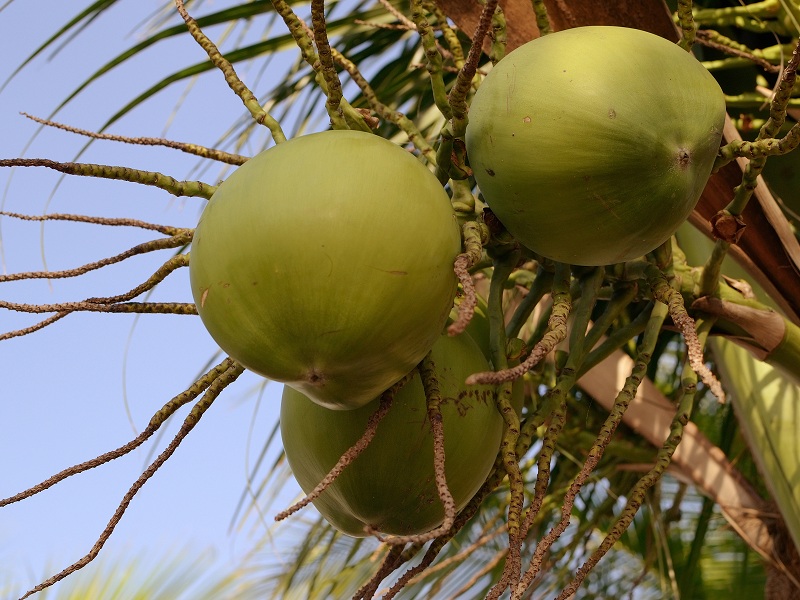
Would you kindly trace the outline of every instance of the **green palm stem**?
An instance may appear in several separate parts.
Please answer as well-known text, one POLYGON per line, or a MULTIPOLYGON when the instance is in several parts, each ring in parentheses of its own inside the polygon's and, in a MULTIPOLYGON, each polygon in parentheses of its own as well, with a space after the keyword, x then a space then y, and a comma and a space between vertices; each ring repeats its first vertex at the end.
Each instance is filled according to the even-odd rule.
POLYGON ((482 43, 488 31, 498 0, 488 0, 481 12, 479 22, 472 40, 472 44, 463 67, 458 72, 456 82, 448 95, 449 104, 452 111, 453 132, 456 138, 463 139, 466 130, 468 109, 466 99, 476 73, 482 50, 482 43))
POLYGON ((50 120, 37 117, 23 112, 23 116, 37 123, 93 139, 113 141, 134 145, 153 146, 161 146, 178 150, 185 153, 233 165, 240 165, 247 161, 249 157, 203 146, 198 144, 181 142, 162 138, 144 137, 132 137, 113 134, 100 133, 79 128, 50 120))
MULTIPOLYGON (((633 300, 638 292, 638 286, 627 282, 622 282, 614 285, 611 300, 607 301, 604 310, 592 325, 591 329, 587 332, 584 344, 587 351, 587 356, 613 324, 618 319, 633 300)), ((584 371, 585 359, 579 371, 584 371)))
MULTIPOLYGON (((483 503, 501 484, 507 475, 504 469, 503 456, 498 456, 495 464, 483 485, 457 516, 455 521, 449 532, 433 540, 418 564, 406 571, 403 575, 392 587, 388 596, 384 596, 385 600, 392 598, 404 587, 406 583, 430 566, 444 547, 479 511, 483 503)), ((526 424, 532 424, 530 428, 533 432, 544 423, 550 412, 550 404, 544 402, 536 410, 528 415, 526 424)), ((419 544, 413 544, 404 550, 400 557, 393 566, 392 571, 415 557, 423 545, 419 544)), ((521 435, 517 443, 516 452, 518 457, 522 456, 528 451, 533 440, 533 436, 529 435, 525 440, 521 435)))
POLYGON ((544 0, 532 0, 532 5, 534 12, 538 29, 541 37, 550 34, 552 31, 546 5, 544 0))
POLYGON ((463 49, 457 33, 449 24, 447 17, 437 3, 429 0, 427 0, 425 5, 431 13, 435 16, 437 27, 442 31, 442 37, 446 44, 451 56, 451 59, 455 68, 460 69, 463 67, 465 60, 463 49))
POLYGON ((163 314, 198 315, 196 307, 193 303, 145 302, 131 302, 110 304, 82 301, 35 305, 0 300, 0 308, 26 313, 35 314, 70 312, 136 313, 145 314, 163 314))
POLYGON ((153 288, 175 270, 179 268, 188 266, 189 258, 187 254, 179 253, 167 261, 144 282, 126 293, 107 297, 94 297, 78 302, 71 302, 49 305, 30 305, 0 301, 0 308, 22 312, 42 314, 42 313, 53 312, 57 314, 32 326, 0 334, 0 341, 32 333, 51 324, 73 312, 87 311, 92 312, 147 312, 151 313, 162 312, 178 314, 197 314, 196 309, 193 304, 161 303, 157 305, 153 303, 137 303, 121 304, 153 288))
POLYGON ((228 85, 242 101, 257 123, 265 125, 269 128, 276 143, 280 143, 286 140, 285 136, 279 124, 263 107, 252 92, 241 80, 236 73, 232 64, 224 58, 216 46, 202 31, 196 20, 191 17, 185 9, 183 0, 175 0, 177 9, 186 24, 188 31, 206 53, 213 64, 222 72, 228 85))
POLYGON ((441 54, 437 45, 433 30, 426 18, 422 0, 411 0, 412 19, 415 24, 422 43, 426 58, 426 68, 429 74, 434 101, 437 107, 446 120, 451 120, 452 112, 448 98, 443 75, 443 63, 441 54))
MULTIPOLYGON (((471 221, 479 218, 479 212, 476 212, 476 202, 475 197, 472 193, 472 188, 470 182, 464 179, 451 179, 449 183, 451 190, 451 204, 459 220, 465 219, 471 221)), ((473 266, 479 264, 477 260, 473 266)))
POLYGON ((716 8, 699 8, 694 13, 694 18, 698 23, 718 27, 732 26, 753 28, 757 31, 769 30, 775 27, 775 23, 768 23, 781 9, 779 0, 764 0, 746 5, 716 8))
MULTIPOLYGON (((534 309, 539 303, 547 292, 552 288, 553 282, 553 273, 545 269, 540 265, 537 268, 536 274, 527 294, 522 300, 511 317, 506 327, 506 336, 510 338, 515 337, 519 334, 523 326, 528 320, 534 309)), ((535 341, 542 338, 540 335, 535 341)))
POLYGON ((492 33, 491 59, 494 65, 506 55, 507 36, 505 15, 499 3, 492 17, 492 33))
POLYGON ((402 113, 391 109, 379 100, 376 93, 356 65, 335 48, 331 48, 332 55, 335 61, 345 69, 361 91, 370 106, 381 118, 394 124, 407 135, 409 140, 425 157, 430 164, 437 164, 435 151, 427 141, 411 119, 402 113))
POLYGON ((667 277, 656 265, 651 265, 647 277, 651 290, 654 299, 667 304, 671 318, 680 331, 686 343, 686 354, 692 368, 701 378, 720 402, 724 401, 725 395, 721 385, 715 376, 705 364, 703 360, 703 342, 699 339, 694 320, 690 317, 685 307, 683 297, 675 286, 679 285, 674 276, 671 282, 667 282, 667 277))
POLYGON ((443 400, 437 376, 436 367, 429 353, 421 362, 418 367, 419 375, 424 389, 427 409, 427 416, 430 423, 434 444, 434 454, 433 458, 435 483, 438 495, 443 507, 444 519, 440 526, 424 534, 405 536, 390 536, 386 537, 378 536, 381 541, 394 545, 418 544, 425 543, 448 532, 453 526, 456 514, 456 505, 446 481, 445 463, 446 459, 444 440, 443 421, 440 406, 443 400))
MULTIPOLYGON (((800 144, 800 128, 794 128, 780 141, 774 139, 785 122, 787 105, 789 103, 796 79, 796 73, 800 59, 800 42, 798 42, 787 65, 782 74, 777 91, 770 105, 770 117, 759 132, 755 142, 756 146, 760 144, 764 152, 786 152, 800 144)), ((744 169, 741 184, 734 189, 734 199, 717 215, 722 219, 737 219, 743 212, 757 185, 758 179, 767 160, 767 154, 753 154, 744 169)), ((736 242, 736 236, 729 239, 718 239, 713 252, 704 265, 701 287, 701 295, 713 295, 720 277, 723 260, 729 249, 731 244, 736 242)), ((723 164, 728 151, 722 150, 720 154, 719 166, 715 162, 715 169, 723 164)))
POLYGON ((779 72, 779 66, 783 61, 785 56, 791 53, 794 44, 777 44, 763 48, 751 48, 739 41, 726 36, 715 30, 707 29, 697 33, 704 44, 717 48, 741 58, 732 57, 720 60, 702 61, 703 66, 712 71, 716 69, 738 68, 751 65, 755 62, 769 72, 779 72))
MULTIPOLYGON (((505 425, 499 453, 509 481, 510 495, 508 514, 509 560, 515 560, 514 545, 518 548, 519 522, 524 502, 524 483, 519 467, 516 451, 516 447, 520 432, 520 420, 511 403, 512 381, 501 382, 498 392, 498 409, 503 417, 505 425)), ((516 249, 494 259, 494 265, 487 302, 488 306, 489 340, 492 363, 497 371, 507 369, 508 365, 503 304, 503 294, 506 281, 516 267, 520 257, 520 250, 516 249)))
POLYGON ((691 51, 692 46, 695 42, 697 27, 692 13, 693 5, 692 0, 678 0, 677 11, 677 17, 678 23, 681 29, 681 37, 678 43, 680 47, 687 51, 691 51))
MULTIPOLYGON (((541 441, 542 445, 537 462, 537 476, 533 499, 526 513, 522 529, 522 537, 526 535, 538 514, 545 496, 550 476, 550 464, 556 449, 557 440, 566 421, 566 399, 577 380, 577 376, 587 352, 588 347, 585 343, 587 330, 598 292, 602 283, 604 272, 604 268, 596 268, 580 279, 582 294, 573 311, 573 322, 569 332, 569 355, 557 378, 556 384, 547 394, 547 400, 553 407, 546 432, 541 441)), ((526 436, 533 435, 526 422, 526 436)))
MULTIPOLYGON (((193 230, 174 228, 176 233, 167 238, 160 238, 139 244, 119 254, 86 264, 76 268, 54 271, 34 271, 4 274, 0 274, 0 283, 28 279, 55 279, 77 277, 94 270, 118 263, 135 256, 160 250, 176 248, 185 246, 192 240, 193 230)), ((174 265, 175 268, 186 265, 174 265)), ((178 261, 184 259, 172 259, 178 261)), ((6 215, 10 213, 0 213, 6 215)))
MULTIPOLYGON (((644 501, 647 492, 661 477, 671 462, 671 458, 682 438, 685 425, 689 420, 692 410, 696 393, 697 376, 687 358, 684 363, 681 392, 676 412, 672 420, 668 437, 657 453, 654 467, 637 482, 628 495, 626 505, 600 545, 578 569, 574 580, 558 595, 557 600, 565 600, 575 594, 589 572, 620 538, 627 529, 644 501)), ((703 343, 707 334, 706 324, 701 324, 701 336, 703 343)))
POLYGON ((353 600, 368 600, 373 598, 381 581, 396 569, 404 549, 403 545, 390 546, 383 559, 378 569, 373 575, 368 582, 359 588, 353 596, 353 600))
POLYGON ((111 304, 128 301, 152 289, 158 284, 165 280, 171 273, 180 268, 188 267, 190 259, 189 254, 178 253, 164 263, 146 280, 125 293, 113 296, 103 297, 92 297, 85 300, 85 302, 92 303, 111 304))
MULTIPOLYGON (((536 344, 531 354, 539 350, 538 354, 543 357, 550 352, 567 337, 567 320, 572 309, 573 296, 570 287, 570 271, 569 266, 562 263, 556 263, 552 287, 553 304, 551 313, 547 319, 547 331, 536 344)), ((516 449, 518 456, 522 456, 532 443, 538 429, 550 415, 556 410, 563 393, 567 390, 559 390, 546 393, 542 407, 547 407, 547 411, 541 411, 534 418, 528 417, 521 427, 518 444, 516 449)), ((531 369, 526 365, 524 371, 531 369)), ((553 389, 557 390, 558 382, 553 389)), ((540 320, 544 322, 544 315, 540 320)))
POLYGON ((197 181, 180 181, 157 172, 147 171, 125 167, 102 165, 89 163, 59 162, 47 159, 34 159, 17 158, 13 159, 0 159, 0 167, 46 167, 60 172, 64 174, 118 180, 147 185, 159 188, 179 197, 198 197, 209 199, 216 190, 216 186, 197 181))
MULTIPOLYGON (((596 298, 601 286, 604 272, 603 268, 597 268, 580 278, 580 286, 583 292, 573 312, 574 322, 569 334, 570 353, 553 389, 547 394, 549 402, 553 408, 549 415, 549 421, 546 432, 541 441, 542 445, 537 462, 537 476, 533 499, 521 524, 521 514, 515 514, 513 490, 508 512, 509 544, 509 551, 500 581, 495 585, 487 596, 487 600, 496 600, 507 587, 515 588, 519 581, 521 570, 521 545, 540 509, 545 497, 550 477, 550 464, 555 451, 557 440, 566 421, 566 398, 575 383, 575 373, 584 355, 583 346, 584 336, 589 323, 596 298)), ((532 438, 533 432, 529 431, 525 435, 532 438)), ((561 285, 566 284, 562 275, 561 285)), ((562 265, 562 270, 569 268, 562 265)))
POLYGON ((561 520, 539 543, 530 562, 530 566, 521 579, 511 598, 521 598, 538 574, 546 552, 566 529, 570 521, 574 501, 583 486, 600 461, 615 432, 646 374, 649 363, 664 321, 668 313, 666 305, 658 302, 651 314, 632 370, 614 401, 613 405, 598 435, 594 440, 581 470, 570 485, 561 512, 561 520))
POLYGON ((458 307, 458 319, 448 327, 448 334, 454 336, 464 332, 473 317, 478 300, 474 284, 469 269, 481 260, 483 253, 483 244, 487 242, 489 237, 488 229, 485 224, 474 221, 467 221, 462 227, 462 238, 463 252, 457 256, 454 262, 454 271, 463 289, 464 296, 458 307))
POLYGON ((341 104, 343 98, 341 82, 336 71, 330 45, 327 34, 324 10, 324 0, 311 0, 311 15, 314 38, 317 48, 317 52, 320 65, 319 69, 326 84, 327 94, 326 109, 330 117, 334 129, 349 129, 343 115, 341 104))
MULTIPOLYGON (((304 60, 314 70, 316 82, 327 98, 329 93, 328 85, 322 71, 320 59, 315 51, 308 27, 293 11, 286 0, 272 0, 273 6, 278 14, 282 17, 304 60)), ((346 121, 346 128, 361 130, 367 132, 371 131, 360 113, 354 109, 346 99, 341 98, 339 105, 343 117, 346 121)), ((329 111, 329 116, 338 123, 339 114, 335 110, 333 114, 329 111)), ((326 101, 326 109, 330 108, 326 101)))
POLYGON ((452 125, 448 120, 442 128, 439 135, 439 145, 436 151, 435 170, 435 175, 442 185, 446 184, 452 178, 451 173, 454 139, 452 129, 452 125))

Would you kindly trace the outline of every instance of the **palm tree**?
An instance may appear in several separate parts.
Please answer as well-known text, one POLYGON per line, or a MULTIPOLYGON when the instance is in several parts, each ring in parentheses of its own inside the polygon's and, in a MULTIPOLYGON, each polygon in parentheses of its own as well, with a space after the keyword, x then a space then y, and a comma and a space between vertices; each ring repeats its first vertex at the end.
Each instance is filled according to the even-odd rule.
MULTIPOLYGON (((160 140, 122 139, 133 144, 168 145, 203 157, 197 173, 207 172, 210 161, 241 165, 251 151, 326 127, 369 129, 412 150, 437 174, 465 223, 481 223, 482 204, 463 154, 463 110, 485 73, 510 50, 543 33, 588 24, 621 25, 652 31, 694 48, 727 92, 729 115, 717 168, 687 225, 652 258, 671 279, 660 289, 651 270, 632 278, 643 294, 615 270, 569 269, 529 255, 521 261, 513 242, 496 230, 470 248, 469 226, 463 227, 470 277, 462 282, 468 304, 470 281, 485 305, 495 367, 506 359, 504 334, 525 341, 524 358, 536 347, 555 357, 527 370, 520 439, 506 437, 516 463, 499 461, 475 499, 456 518, 454 527, 432 539, 391 546, 371 537, 351 539, 310 509, 272 528, 248 558, 236 597, 315 598, 373 597, 481 598, 511 588, 516 597, 628 597, 648 598, 787 597, 800 586, 798 484, 795 474, 797 425, 790 407, 799 394, 800 248, 784 212, 765 186, 754 187, 762 168, 792 158, 775 155, 796 144, 791 87, 794 65, 776 75, 794 45, 773 46, 765 30, 796 43, 799 14, 789 0, 752 3, 714 2, 693 3, 550 1, 463 2, 455 0, 332 0, 325 2, 251 1, 216 10, 197 0, 182 6, 183 23, 175 25, 172 3, 148 18, 141 40, 81 83, 42 123, 53 127, 59 110, 83 97, 99 79, 164 39, 192 36, 210 57, 158 81, 120 108, 97 132, 74 131, 99 144, 112 124, 169 86, 221 71, 246 108, 212 149, 160 140), (229 29, 263 27, 265 35, 219 52, 206 33, 221 24, 229 29), (561 297, 574 299, 573 320, 595 324, 584 339, 571 334, 569 348, 561 350, 566 334, 552 317, 565 307, 561 297), (252 71, 278 56, 288 57, 282 78, 257 78, 248 90, 235 71, 248 64, 252 71), (697 343, 705 346, 710 370, 694 393, 701 365, 686 358, 697 343), (788 92, 767 103, 756 94, 783 81, 788 92), (735 226, 731 232, 715 229, 715 244, 705 238, 721 213, 735 226), (719 405, 711 395, 717 375, 733 402, 719 405), (753 182, 754 196, 746 205, 728 204, 753 182), (740 140, 763 122, 766 128, 753 147, 740 140), (666 306, 685 304, 696 321, 682 327, 684 311, 666 306), (530 564, 532 577, 516 586, 530 564), (284 562, 274 562, 274 548, 281 550, 284 562), (740 238, 740 214, 748 232, 740 238)), ((130 490, 114 519, 195 425, 209 403, 241 374, 243 368, 231 359, 214 360, 186 393, 169 402, 133 442, 63 474, 69 476, 139 447, 182 405, 197 402, 180 432, 130 490)), ((161 229, 166 238, 134 254, 168 248, 176 252, 148 282, 125 295, 47 307, 51 316, 32 329, 5 334, 24 335, 79 310, 194 314, 195 305, 132 302, 187 263, 193 229, 161 229)), ((235 518, 241 527, 260 527, 262 515, 276 512, 276 493, 292 476, 283 454, 272 465, 258 460, 235 518)), ((68 173, 150 182, 176 195, 211 196, 208 185, 155 178, 151 173, 109 171, 95 165, 9 159, 2 166, 46 166, 68 173)), ((115 2, 99 0, 42 43, 31 59, 78 32, 115 2)), ((95 550, 56 577, 68 575, 93 559, 95 550)), ((5 302, 3 308, 22 311, 26 306, 5 302)))

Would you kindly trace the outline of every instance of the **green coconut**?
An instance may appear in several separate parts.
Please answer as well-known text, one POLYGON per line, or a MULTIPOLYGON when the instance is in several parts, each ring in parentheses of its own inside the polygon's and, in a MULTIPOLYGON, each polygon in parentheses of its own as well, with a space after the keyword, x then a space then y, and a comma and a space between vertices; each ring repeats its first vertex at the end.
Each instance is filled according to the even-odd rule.
POLYGON ((323 406, 350 410, 368 403, 413 368, 431 348, 441 332, 451 308, 457 284, 452 265, 460 249, 460 232, 447 195, 433 174, 409 152, 380 137, 362 132, 329 131, 293 139, 265 151, 245 163, 218 187, 202 215, 193 240, 190 259, 191 288, 202 321, 213 338, 225 352, 253 372, 296 388, 323 406))
POLYGON ((616 263, 640 257, 666 241, 693 210, 708 179, 719 147, 725 116, 725 99, 716 81, 693 56, 667 40, 644 31, 618 27, 594 26, 566 30, 536 39, 511 52, 495 66, 482 83, 471 104, 466 139, 469 160, 480 189, 491 210, 515 238, 539 255, 564 263, 593 266, 616 263))
MULTIPOLYGON (((428 531, 443 523, 444 512, 435 484, 432 430, 427 415, 425 395, 419 375, 415 376, 398 392, 388 413, 380 423, 371 443, 313 503, 322 515, 336 528, 351 536, 365 536, 365 525, 387 534, 412 535, 428 531)), ((443 400, 441 407, 444 431, 446 480, 458 509, 463 508, 484 482, 494 463, 500 444, 504 421, 496 408, 494 389, 488 386, 465 386, 468 374, 488 369, 488 363, 474 340, 467 333, 454 337, 442 336, 433 347, 432 354, 443 400)), ((379 399, 358 409, 349 411, 330 411, 313 402, 296 390, 285 386, 282 399, 280 425, 286 457, 301 488, 308 493, 317 486, 345 452, 363 435, 369 418, 379 406, 379 399)))

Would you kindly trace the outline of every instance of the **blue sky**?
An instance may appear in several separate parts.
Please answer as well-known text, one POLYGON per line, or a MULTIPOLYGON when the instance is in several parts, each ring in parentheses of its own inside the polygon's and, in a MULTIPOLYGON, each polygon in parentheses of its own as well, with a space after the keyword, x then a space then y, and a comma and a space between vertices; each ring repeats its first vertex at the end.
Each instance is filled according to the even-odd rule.
MULTIPOLYGON (((0 342, 3 376, 0 388, 0 498, 12 495, 64 468, 121 445, 145 426, 153 412, 192 382, 217 349, 196 317, 145 316, 136 321, 128 315, 73 314, 52 326, 28 336, 0 342), (133 420, 127 418, 125 395, 133 420)), ((270 384, 256 413, 256 394, 261 379, 248 374, 221 396, 177 452, 136 497, 102 554, 109 562, 143 556, 153 559, 183 548, 194 554, 211 547, 219 567, 235 564, 263 529, 229 533, 229 523, 246 482, 246 464, 257 456, 277 417, 280 385, 270 384)), ((68 480, 34 498, 0 509, 0 585, 23 590, 85 555, 155 447, 152 441, 129 456, 68 480)), ((135 26, 166 3, 162 0, 121 0, 53 57, 49 53, 34 60, 0 94, 0 159, 21 156, 73 161, 86 139, 57 130, 44 130, 25 148, 39 127, 18 114, 21 110, 44 118, 91 72, 136 41, 135 26)), ((158 223, 188 226, 195 224, 205 201, 198 199, 177 199, 164 192, 129 183, 69 177, 41 168, 0 170, 4 210, 34 214, 61 212, 135 218, 158 223)), ((162 136, 211 146, 245 110, 218 73, 210 73, 191 85, 176 84, 114 125, 110 132, 133 136, 162 136)), ((42 269, 44 259, 50 271, 74 267, 124 250, 153 236, 145 231, 68 223, 29 224, 4 217, 0 221, 5 269, 10 273, 42 269)), ((55 120, 94 130, 138 92, 175 69, 203 60, 205 54, 185 35, 176 40, 162 42, 125 67, 104 77, 56 115, 55 120)), ((49 303, 122 293, 142 281, 170 255, 161 253, 103 269, 78 279, 0 283, 0 299, 28 303, 49 303)), ((61 24, 92 2, 49 0, 34 3, 15 0, 0 13, 0 38, 3 42, 2 81, 61 24)), ((197 178, 198 160, 174 150, 132 147, 112 142, 94 142, 79 160, 159 171, 180 178, 197 178)), ((160 286, 152 299, 191 301, 185 269, 160 286)), ((32 325, 38 317, 1 310, 0 332, 32 325)), ((203 171, 200 178, 212 184, 226 173, 215 166, 203 171)), ((217 10, 231 3, 215 1, 202 10, 217 10)), ((160 450, 169 438, 157 441, 160 450)))

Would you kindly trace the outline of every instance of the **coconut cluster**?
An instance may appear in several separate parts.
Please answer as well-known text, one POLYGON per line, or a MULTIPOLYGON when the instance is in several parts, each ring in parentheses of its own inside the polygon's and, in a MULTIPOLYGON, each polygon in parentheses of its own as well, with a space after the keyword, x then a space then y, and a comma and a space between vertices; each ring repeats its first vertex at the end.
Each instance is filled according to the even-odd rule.
MULTIPOLYGON (((285 384, 281 410, 281 430, 287 460, 303 490, 309 494, 365 432, 370 417, 379 409, 381 393, 409 373, 431 350, 440 389, 447 485, 459 511, 482 485, 495 460, 503 427, 491 386, 465 387, 467 375, 490 369, 484 354, 467 333, 454 338, 440 336, 452 307, 457 284, 452 265, 461 248, 460 230, 448 196, 436 178, 412 154, 377 136, 353 131, 329 131, 293 139, 267 150, 248 161, 219 186, 205 210, 194 235, 190 263, 191 284, 198 311, 208 331, 226 353, 252 371, 285 384)), ((441 524, 445 513, 435 481, 434 438, 419 373, 400 389, 373 442, 313 502, 330 523, 350 535, 361 536, 370 530, 405 536, 429 531, 441 524)))

